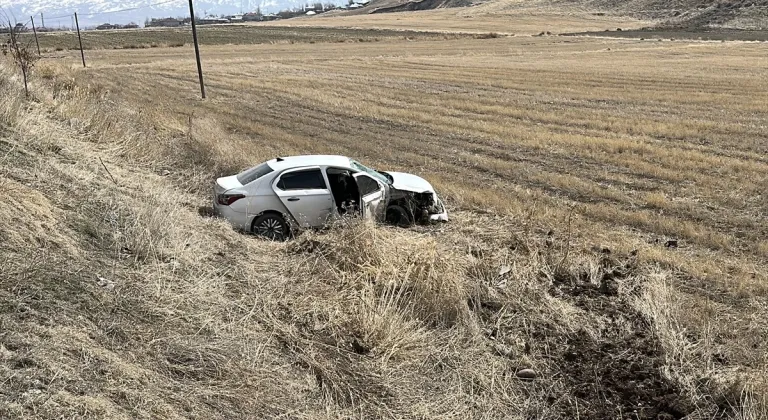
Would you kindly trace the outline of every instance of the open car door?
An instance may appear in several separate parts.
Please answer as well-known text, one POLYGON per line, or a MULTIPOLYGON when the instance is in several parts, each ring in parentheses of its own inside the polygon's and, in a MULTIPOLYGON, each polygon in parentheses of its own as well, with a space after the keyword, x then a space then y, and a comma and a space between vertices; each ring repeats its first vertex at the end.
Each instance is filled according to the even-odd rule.
POLYGON ((357 173, 353 175, 358 187, 360 194, 360 208, 363 218, 375 221, 383 219, 386 209, 387 200, 386 199, 386 188, 379 181, 364 173, 357 173))

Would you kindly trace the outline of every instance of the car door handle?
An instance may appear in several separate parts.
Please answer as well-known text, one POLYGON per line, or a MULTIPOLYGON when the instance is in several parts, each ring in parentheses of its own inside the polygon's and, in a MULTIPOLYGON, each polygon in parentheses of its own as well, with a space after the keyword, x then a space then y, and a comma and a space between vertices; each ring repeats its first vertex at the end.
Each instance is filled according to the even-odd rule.
POLYGON ((287 201, 293 201, 291 202, 299 201, 300 199, 296 197, 290 197, 292 198, 288 198, 287 201))

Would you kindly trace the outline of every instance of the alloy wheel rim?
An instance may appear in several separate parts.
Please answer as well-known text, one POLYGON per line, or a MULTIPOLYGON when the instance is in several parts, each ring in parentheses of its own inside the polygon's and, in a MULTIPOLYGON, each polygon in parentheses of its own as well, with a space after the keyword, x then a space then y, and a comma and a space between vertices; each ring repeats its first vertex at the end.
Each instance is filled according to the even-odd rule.
POLYGON ((277 239, 282 237, 284 230, 283 226, 281 222, 275 218, 267 218, 260 223, 258 227, 258 233, 263 236, 273 239, 277 239))

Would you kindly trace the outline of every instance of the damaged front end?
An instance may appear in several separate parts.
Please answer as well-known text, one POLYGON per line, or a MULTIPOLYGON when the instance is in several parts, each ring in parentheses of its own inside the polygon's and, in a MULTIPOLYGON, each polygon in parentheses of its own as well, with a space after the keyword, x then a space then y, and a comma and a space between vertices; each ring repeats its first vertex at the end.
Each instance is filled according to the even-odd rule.
POLYGON ((402 226, 410 225, 414 223, 425 224, 448 221, 448 215, 445 207, 430 183, 421 177, 411 174, 399 172, 385 172, 391 181, 389 188, 389 200, 386 213, 387 223, 402 226))
POLYGON ((392 189, 390 196, 390 201, 387 212, 387 222, 398 225, 409 224, 415 223, 425 225, 440 222, 448 222, 447 210, 435 192, 431 191, 419 192, 407 191, 392 189))

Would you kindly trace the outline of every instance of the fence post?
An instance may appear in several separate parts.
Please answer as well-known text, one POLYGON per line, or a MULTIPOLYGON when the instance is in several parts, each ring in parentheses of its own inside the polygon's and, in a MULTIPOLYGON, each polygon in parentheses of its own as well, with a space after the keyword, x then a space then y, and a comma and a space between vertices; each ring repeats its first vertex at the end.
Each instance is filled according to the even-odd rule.
POLYGON ((40 48, 38 38, 36 31, 35 22, 34 24, 34 19, 32 16, 30 17, 34 35, 35 37, 36 44, 38 53, 38 56, 41 56, 40 48))
POLYGON ((78 19, 77 14, 75 11, 74 16, 76 26, 80 49, 83 66, 84 67, 86 67, 86 63, 85 61, 84 54, 81 37, 80 32, 78 19))

